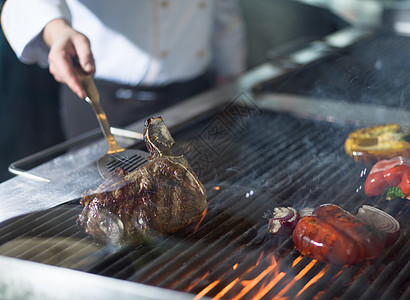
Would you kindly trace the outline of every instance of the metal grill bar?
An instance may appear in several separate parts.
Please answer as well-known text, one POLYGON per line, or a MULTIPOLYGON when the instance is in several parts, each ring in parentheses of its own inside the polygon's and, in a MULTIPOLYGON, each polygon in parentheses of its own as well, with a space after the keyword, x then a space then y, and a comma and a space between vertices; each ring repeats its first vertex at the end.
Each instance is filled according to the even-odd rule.
POLYGON ((161 269, 160 271, 157 272, 159 273, 163 273, 161 269))
MULTIPOLYGON (((402 253, 400 257, 391 264, 395 266, 389 269, 385 268, 386 272, 391 270, 392 274, 396 274, 393 280, 387 288, 383 295, 381 299, 390 299, 399 298, 400 294, 401 287, 407 282, 408 283, 410 279, 410 261, 409 259, 410 255, 408 250, 406 253, 402 253), (397 274, 397 270, 405 264, 405 265, 398 274, 397 274)), ((408 241, 406 249, 407 251, 410 247, 408 241)))
MULTIPOLYGON (((387 202, 381 198, 371 199, 364 197, 360 188, 364 181, 359 175, 365 166, 355 163, 343 153, 344 138, 352 128, 324 122, 315 122, 297 119, 290 116, 265 112, 260 118, 251 120, 243 127, 233 125, 227 137, 232 139, 231 147, 213 157, 214 161, 202 170, 201 178, 208 190, 208 212, 196 231, 195 224, 172 236, 135 248, 125 248, 117 249, 106 247, 87 255, 87 249, 93 250, 87 235, 77 229, 75 221, 82 208, 77 204, 68 204, 47 211, 30 214, 0 226, 0 245, 19 238, 43 238, 47 242, 57 236, 63 238, 54 246, 57 252, 59 244, 72 239, 76 240, 70 248, 75 249, 84 243, 88 243, 80 257, 73 255, 64 256, 56 265, 84 270, 88 272, 197 294, 203 296, 229 298, 239 295, 244 298, 260 297, 271 298, 278 295, 291 298, 310 299, 320 295, 320 299, 346 298, 353 297, 367 299, 383 293, 385 297, 403 295, 408 279, 408 261, 410 245, 404 237, 371 263, 343 267, 326 265, 302 256, 294 249, 291 237, 271 237, 267 230, 267 220, 262 216, 276 206, 313 207, 326 202, 335 203, 353 212, 360 206, 370 202, 397 217, 404 228, 408 229, 409 208, 407 203, 387 202), (384 279, 392 276, 397 270, 398 274, 391 283, 386 284, 384 279), (279 128, 273 131, 261 130, 264 128, 279 128), (244 287, 246 281, 253 284, 244 287)), ((204 123, 174 136, 177 141, 189 140, 202 134, 204 123)), ((52 263, 64 250, 48 258, 44 258, 47 252, 38 251, 30 260, 41 259, 46 263, 52 263)), ((25 255, 42 247, 38 245, 24 252, 24 242, 21 253, 25 255)), ((201 144, 203 151, 213 151, 205 144, 201 144)))
MULTIPOLYGON (((139 154, 138 155, 134 155, 126 159, 126 162, 122 159, 115 159, 108 163, 107 167, 110 172, 114 172, 117 168, 122 168, 127 171, 131 172, 142 166, 147 163, 146 155, 147 156, 149 155, 147 154, 143 156, 139 154)), ((116 155, 112 155, 113 158, 116 155)))
MULTIPOLYGON (((247 171, 243 172, 246 173, 246 172, 247 171)), ((265 209, 266 209, 266 208, 265 207, 265 209)))
POLYGON ((347 51, 326 60, 326 63, 312 65, 302 70, 298 69, 292 76, 291 80, 286 76, 269 84, 265 84, 266 88, 277 93, 283 93, 303 95, 315 98, 326 99, 337 102, 344 101, 355 104, 359 103, 372 104, 399 108, 410 109, 408 90, 409 64, 409 53, 405 50, 410 47, 410 38, 401 36, 380 34, 364 42, 355 44, 347 51))

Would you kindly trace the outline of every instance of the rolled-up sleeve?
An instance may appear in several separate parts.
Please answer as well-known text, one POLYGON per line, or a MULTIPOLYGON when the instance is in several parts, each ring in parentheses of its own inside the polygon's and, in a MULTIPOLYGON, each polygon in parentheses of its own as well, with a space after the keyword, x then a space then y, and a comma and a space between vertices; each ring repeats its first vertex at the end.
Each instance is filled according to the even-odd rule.
POLYGON ((245 37, 245 32, 240 10, 236 0, 218 0, 214 2, 215 15, 214 36, 213 44, 214 50, 214 59, 215 71, 220 75, 229 77, 238 75, 245 70, 245 58, 246 54, 245 37))
POLYGON ((4 33, 9 43, 19 59, 25 63, 36 63, 44 67, 48 65, 48 54, 49 50, 42 38, 42 30, 52 20, 58 18, 62 18, 71 24, 71 18, 69 10, 65 1, 63 0, 7 0, 3 7, 1 17, 1 22, 4 33))

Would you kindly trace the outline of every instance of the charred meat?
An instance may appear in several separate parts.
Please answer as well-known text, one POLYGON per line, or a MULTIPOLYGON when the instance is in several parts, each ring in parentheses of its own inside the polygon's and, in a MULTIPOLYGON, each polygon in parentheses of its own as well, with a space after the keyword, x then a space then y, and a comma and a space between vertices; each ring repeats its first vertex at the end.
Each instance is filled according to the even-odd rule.
POLYGON ((81 203, 85 206, 78 219, 80 225, 90 234, 100 241, 113 243, 117 245, 128 244, 137 244, 146 239, 159 234, 172 234, 199 219, 207 205, 206 198, 206 190, 183 156, 174 156, 171 150, 174 141, 161 117, 146 120, 144 136, 150 154, 149 161, 146 165, 128 174, 123 170, 117 170, 113 179, 102 184, 93 195, 83 197, 81 203))

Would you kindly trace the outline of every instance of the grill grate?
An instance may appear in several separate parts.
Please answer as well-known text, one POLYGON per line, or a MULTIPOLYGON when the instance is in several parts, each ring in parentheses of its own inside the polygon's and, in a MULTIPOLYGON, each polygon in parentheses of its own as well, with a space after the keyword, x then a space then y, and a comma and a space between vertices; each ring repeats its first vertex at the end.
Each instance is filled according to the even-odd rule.
POLYGON ((338 124, 297 119, 289 115, 266 112, 248 118, 247 122, 229 117, 225 111, 213 118, 195 124, 174 135, 178 147, 175 152, 185 153, 208 190, 208 212, 197 228, 195 224, 174 235, 133 248, 117 249, 96 244, 76 227, 76 218, 82 209, 77 200, 46 211, 32 213, 3 223, 0 227, 0 254, 84 271, 96 274, 192 293, 201 296, 228 299, 270 298, 278 297, 308 299, 317 298, 368 299, 376 296, 388 299, 404 297, 409 293, 409 270, 410 243, 407 238, 409 227, 409 201, 386 201, 379 197, 371 198, 364 196, 360 174, 368 165, 356 163, 344 154, 343 146, 344 140, 353 127, 338 124), (276 206, 313 207, 323 203, 333 203, 353 212, 363 204, 374 205, 395 216, 402 225, 403 231, 399 240, 374 261, 352 266, 337 266, 324 264, 300 255, 293 247, 291 236, 273 237, 267 233, 267 221, 263 215, 276 206), (221 132, 217 138, 208 133, 221 132))
POLYGON ((110 172, 114 172, 117 168, 123 168, 126 172, 131 172, 142 166, 146 164, 147 162, 148 153, 147 153, 143 151, 138 151, 138 154, 125 158, 125 159, 121 157, 121 153, 117 156, 120 156, 117 158, 115 154, 112 154, 113 160, 108 163, 107 162, 107 167, 110 172))
POLYGON ((388 106, 395 107, 410 108, 408 79, 410 75, 410 55, 407 50, 410 46, 410 39, 405 36, 378 34, 371 39, 353 45, 349 50, 338 53, 328 58, 325 63, 316 63, 306 68, 299 70, 279 81, 271 84, 267 84, 266 89, 279 93, 285 93, 296 94, 331 100, 388 106))

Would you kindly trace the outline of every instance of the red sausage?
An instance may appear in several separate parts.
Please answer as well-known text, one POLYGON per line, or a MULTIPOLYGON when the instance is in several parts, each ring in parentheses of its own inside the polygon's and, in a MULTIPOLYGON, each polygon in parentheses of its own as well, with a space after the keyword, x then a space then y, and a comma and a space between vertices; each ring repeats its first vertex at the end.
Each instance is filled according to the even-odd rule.
POLYGON ((359 254, 359 248, 355 242, 341 232, 336 230, 328 224, 319 220, 316 216, 308 216, 302 218, 298 223, 293 233, 293 240, 296 247, 302 254, 314 259, 327 263, 342 265, 359 263, 362 259, 359 254))
POLYGON ((334 227, 335 229, 343 232, 357 243, 360 249, 360 255, 364 258, 373 258, 378 256, 382 251, 384 247, 384 240, 380 232, 371 226, 362 221, 350 213, 335 205, 328 204, 326 205, 322 205, 315 209, 314 213, 321 221, 326 222, 334 227))
POLYGON ((293 240, 297 249, 303 254, 310 257, 326 263, 339 264, 353 264, 358 263, 365 259, 373 258, 379 255, 384 247, 384 240, 377 230, 358 219, 348 212, 335 205, 322 205, 315 210, 312 216, 302 218, 298 223, 293 233, 293 240))

